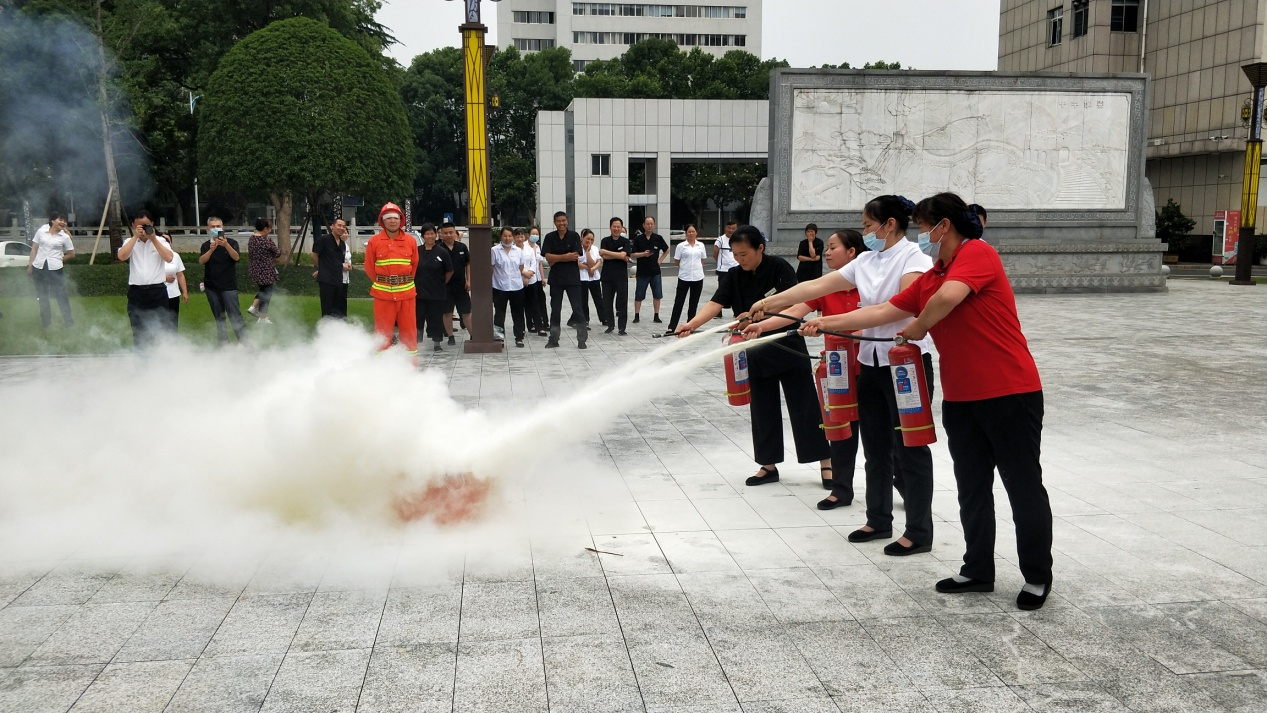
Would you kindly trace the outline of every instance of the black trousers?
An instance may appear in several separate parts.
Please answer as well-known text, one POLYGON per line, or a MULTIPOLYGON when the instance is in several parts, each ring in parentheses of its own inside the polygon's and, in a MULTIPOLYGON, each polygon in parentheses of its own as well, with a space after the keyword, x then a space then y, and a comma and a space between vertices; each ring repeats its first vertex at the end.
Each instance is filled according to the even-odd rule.
POLYGON ((505 315, 507 304, 509 303, 512 318, 514 338, 521 341, 525 334, 525 299, 524 290, 506 291, 495 289, 492 290, 494 307, 494 324, 505 332, 505 315))
POLYGON ((548 316, 546 308, 544 285, 539 281, 538 282, 525 286, 525 315, 528 330, 540 332, 548 329, 548 316))
POLYGON ((167 311, 168 309, 168 329, 175 334, 178 330, 180 305, 182 298, 179 296, 168 298, 167 311))
POLYGON ((149 285, 129 285, 127 296, 127 311, 133 334, 135 347, 142 348, 150 346, 159 334, 169 323, 167 290, 164 283, 149 285))
POLYGON ((821 411, 808 358, 804 366, 784 371, 772 376, 750 376, 751 401, 750 410, 753 441, 754 459, 760 465, 777 464, 783 461, 784 450, 782 413, 779 395, 780 386, 787 404, 798 462, 807 463, 830 458, 830 449, 821 428, 821 411))
MULTIPOLYGON (((730 279, 732 272, 733 272, 742 268, 732 267, 731 270, 725 271, 719 271, 716 273, 718 284, 719 291, 726 281, 730 279)), ((740 311, 732 308, 732 315, 736 317, 740 314, 740 311)))
POLYGON ((321 313, 321 317, 331 317, 339 319, 346 319, 347 313, 348 285, 342 283, 334 284, 319 282, 319 289, 321 313))
MULTIPOLYGON (((900 461, 905 480, 904 498, 906 517, 905 537, 919 545, 932 543, 933 529, 931 509, 933 493, 933 468, 931 451, 928 446, 908 448, 901 445, 900 425, 890 367, 863 364, 858 382, 859 413, 861 425, 861 443, 865 458, 867 513, 867 525, 877 530, 890 530, 893 522, 893 467, 895 459, 900 461)), ((931 392, 934 381, 931 354, 923 354, 926 378, 931 392)))
POLYGON ((604 312, 607 316, 609 321, 609 326, 615 325, 620 332, 625 331, 627 322, 629 285, 627 277, 614 281, 605 281, 601 283, 603 296, 604 312))
POLYGON ((833 479, 833 487, 831 493, 837 500, 849 503, 854 499, 854 492, 853 483, 860 438, 859 431, 860 421, 852 421, 851 426, 853 434, 849 439, 838 441, 829 441, 833 479))
POLYGON ((211 288, 206 288, 206 294, 213 317, 216 323, 218 344, 226 344, 228 340, 228 331, 226 325, 226 314, 240 343, 244 342, 246 338, 245 324, 241 314, 238 290, 219 291, 211 288))
POLYGON ((576 320, 578 336, 578 344, 585 344, 588 327, 588 321, 585 317, 585 294, 583 285, 579 284, 567 285, 550 284, 551 307, 550 318, 550 340, 557 342, 561 333, 561 312, 563 299, 566 295, 572 310, 572 319, 576 320))
POLYGON ((603 300, 602 283, 597 280, 582 282, 583 293, 584 317, 587 322, 591 321, 590 302, 592 301, 594 305, 594 310, 597 314, 599 322, 605 326, 609 323, 607 313, 604 308, 603 300))
POLYGON ((66 289, 65 274, 63 269, 50 269, 46 263, 44 267, 34 269, 32 273, 37 293, 41 323, 45 327, 50 327, 52 319, 51 306, 50 301, 55 299, 59 305, 59 309, 65 325, 69 327, 73 325, 70 306, 66 289))
POLYGON ((689 296, 689 303, 687 313, 687 321, 693 319, 696 314, 703 286, 703 280, 695 281, 686 281, 678 279, 677 283, 673 310, 668 326, 668 330, 674 330, 678 326, 684 304, 689 296))
POLYGON ((1010 502, 1016 531, 1018 557, 1021 571, 1027 583, 1048 584, 1052 582, 1052 515, 1047 492, 1043 484, 1040 460, 1042 422, 1044 414, 1043 391, 1038 391, 977 401, 943 402, 943 422, 954 467, 961 516, 967 548, 960 575, 992 583, 995 579, 994 549, 996 529, 993 491, 994 474, 996 467, 1010 502))
POLYGON ((442 318, 446 312, 447 299, 430 299, 416 298, 416 322, 419 334, 425 333, 427 337, 437 344, 444 340, 445 334, 442 318))

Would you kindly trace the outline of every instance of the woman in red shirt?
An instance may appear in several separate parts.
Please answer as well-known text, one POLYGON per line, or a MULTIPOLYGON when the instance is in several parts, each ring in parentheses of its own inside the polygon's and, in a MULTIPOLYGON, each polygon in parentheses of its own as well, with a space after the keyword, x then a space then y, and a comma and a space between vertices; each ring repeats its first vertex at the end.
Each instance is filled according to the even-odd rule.
POLYGON ((983 228, 976 214, 954 193, 940 193, 917 204, 913 216, 920 229, 920 246, 940 257, 934 267, 886 303, 866 307, 846 315, 811 319, 801 330, 808 337, 823 329, 834 331, 862 329, 917 316, 901 333, 912 340, 931 333, 938 348, 943 398, 943 422, 954 467, 967 550, 959 575, 937 582, 936 590, 944 593, 993 592, 995 521, 992 487, 996 466, 1009 498, 1015 523, 1019 564, 1026 583, 1016 599, 1021 610, 1042 608, 1050 591, 1052 579, 1052 514, 1042 478, 1040 447, 1044 408, 1041 380, 1019 323, 1014 295, 996 250, 980 240, 983 228))
MULTIPOLYGON (((846 440, 829 442, 831 457, 831 469, 823 468, 823 488, 831 490, 831 494, 817 504, 818 509, 827 510, 850 505, 854 497, 853 480, 859 441, 859 422, 854 420, 851 424, 852 436, 846 440)), ((825 316, 842 314, 858 309, 859 297, 857 288, 832 293, 780 310, 783 315, 802 317, 816 311, 825 316)), ((829 237, 823 254, 830 270, 839 270, 867 249, 860 233, 854 230, 841 230, 829 237)), ((752 324, 750 338, 757 334, 787 328, 791 323, 783 319, 773 318, 752 324)), ((856 379, 858 364, 854 363, 856 379)))

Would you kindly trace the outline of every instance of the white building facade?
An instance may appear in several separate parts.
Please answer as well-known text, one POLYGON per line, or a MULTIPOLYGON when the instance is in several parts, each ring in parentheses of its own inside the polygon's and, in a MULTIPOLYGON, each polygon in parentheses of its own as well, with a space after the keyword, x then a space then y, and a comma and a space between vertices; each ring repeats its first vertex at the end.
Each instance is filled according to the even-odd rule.
POLYGON ((671 163, 765 162, 769 155, 769 102, 765 100, 663 100, 578 98, 564 111, 539 111, 537 122, 538 217, 542 224, 549 227, 551 216, 560 209, 569 213, 573 229, 589 228, 603 236, 612 217, 619 217, 627 223, 640 223, 643 215, 655 217, 663 235, 681 226, 670 225, 671 163), (631 186, 631 174, 636 174, 636 184, 631 186))
POLYGON ((762 0, 697 0, 692 4, 585 2, 569 0, 503 0, 497 5, 499 46, 514 46, 523 51, 537 51, 555 46, 570 48, 576 70, 580 72, 589 61, 619 57, 636 41, 654 38, 671 39, 687 52, 696 47, 718 56, 737 48, 761 57, 762 0))

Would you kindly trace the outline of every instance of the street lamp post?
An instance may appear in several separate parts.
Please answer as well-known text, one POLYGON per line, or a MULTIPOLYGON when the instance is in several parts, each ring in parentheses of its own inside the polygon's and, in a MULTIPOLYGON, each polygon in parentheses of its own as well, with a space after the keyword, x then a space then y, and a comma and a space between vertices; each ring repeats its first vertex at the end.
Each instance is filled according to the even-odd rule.
POLYGON ((460 26, 465 83, 468 215, 468 231, 471 260, 471 291, 472 295, 471 338, 464 345, 465 353, 500 353, 504 344, 493 339, 492 271, 491 256, 492 236, 487 123, 486 119, 485 40, 487 28, 481 21, 481 0, 465 0, 465 23, 460 26))
POLYGON ((1241 226, 1239 234, 1235 273, 1235 278, 1230 283, 1234 285, 1253 285, 1252 274, 1252 264, 1262 156, 1262 129, 1264 106, 1264 91, 1267 86, 1267 61, 1242 66, 1243 71, 1253 87, 1254 92, 1250 110, 1249 136, 1246 147, 1241 210, 1241 226))
MULTIPOLYGON (((195 168, 194 186, 193 184, 194 194, 195 224, 196 232, 200 234, 201 230, 199 199, 198 180, 195 168)), ((202 95, 196 96, 189 90, 189 106, 191 117, 193 116, 196 102, 202 95)))

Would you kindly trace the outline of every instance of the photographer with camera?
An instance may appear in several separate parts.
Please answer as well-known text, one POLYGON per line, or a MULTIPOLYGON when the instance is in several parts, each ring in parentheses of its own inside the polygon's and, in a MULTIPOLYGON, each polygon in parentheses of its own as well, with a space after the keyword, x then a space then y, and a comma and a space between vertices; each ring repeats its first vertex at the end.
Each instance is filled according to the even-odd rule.
POLYGON ((167 241, 156 234, 152 219, 147 211, 137 211, 131 223, 132 234, 119 249, 117 255, 118 259, 129 263, 129 286, 127 296, 127 311, 136 347, 144 348, 152 344, 157 333, 163 330, 169 320, 165 265, 172 260, 174 254, 167 241))
POLYGON ((228 330, 226 326, 226 314, 239 343, 245 343, 246 331, 239 301, 237 267, 241 256, 238 243, 226 235, 222 220, 217 217, 210 217, 207 222, 210 238, 201 245, 199 261, 204 267, 204 289, 216 325, 218 345, 228 343, 228 330))

